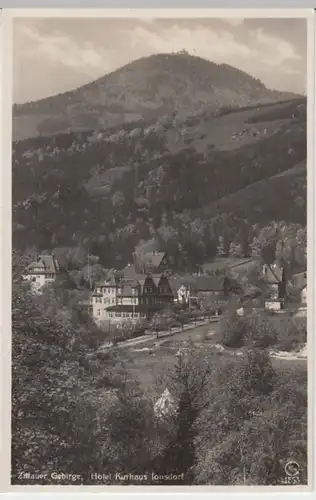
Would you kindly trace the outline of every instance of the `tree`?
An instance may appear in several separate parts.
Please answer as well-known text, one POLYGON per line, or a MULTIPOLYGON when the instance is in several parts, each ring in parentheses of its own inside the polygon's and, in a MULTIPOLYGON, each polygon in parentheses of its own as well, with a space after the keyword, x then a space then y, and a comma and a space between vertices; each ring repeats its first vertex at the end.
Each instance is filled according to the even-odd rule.
MULTIPOLYGON (((267 352, 260 349, 248 348, 242 358, 234 359, 220 358, 210 380, 210 401, 209 406, 202 414, 200 421, 199 433, 196 439, 196 447, 197 459, 194 471, 196 484, 232 485, 237 484, 267 484, 276 468, 270 467, 276 455, 283 446, 283 441, 288 442, 288 437, 281 426, 275 422, 281 420, 284 410, 284 403, 279 400, 279 390, 277 374, 273 369, 267 352), (252 460, 255 454, 257 463, 252 460), (271 411, 274 411, 272 419, 270 417, 271 411), (269 458, 269 465, 265 460, 269 458)), ((289 381, 283 396, 287 399, 286 391, 291 388, 293 382, 289 381)), ((296 419, 295 409, 291 409, 290 414, 292 418, 296 419)))
POLYGON ((189 313, 186 311, 182 309, 177 316, 177 319, 180 325, 181 325, 182 331, 184 330, 184 326, 189 320, 189 313))
POLYGON ((245 341, 252 344, 256 347, 264 349, 273 345, 276 344, 277 338, 277 332, 272 323, 264 314, 257 314, 255 313, 245 318, 246 326, 246 330, 245 341))
POLYGON ((238 316, 236 306, 235 308, 231 307, 229 311, 221 318, 220 325, 221 340, 223 345, 227 347, 238 348, 244 346, 245 339, 247 332, 247 326, 245 321, 243 317, 238 316))
POLYGON ((125 197, 123 193, 121 191, 117 191, 113 194, 112 198, 112 202, 114 207, 116 208, 120 208, 124 205, 125 201, 125 197))
POLYGON ((94 372, 94 362, 89 355, 100 344, 96 338, 92 341, 93 335, 92 324, 84 323, 78 314, 62 305, 52 288, 41 296, 35 296, 30 291, 28 283, 18 282, 13 285, 12 308, 12 480, 14 484, 21 484, 18 478, 19 471, 27 469, 31 473, 40 472, 49 474, 43 484, 50 483, 50 473, 59 469, 85 476, 88 470, 97 470, 104 465, 100 445, 103 430, 97 427, 101 409, 95 406, 106 388, 118 387, 118 377, 113 377, 113 368, 115 361, 109 356, 94 372))
POLYGON ((238 235, 239 230, 238 223, 238 218, 232 214, 228 213, 224 213, 223 214, 216 216, 216 218, 212 219, 212 224, 214 225, 214 229, 217 236, 221 241, 222 246, 221 248, 223 255, 228 256, 232 242, 236 240, 238 235))
POLYGON ((276 248, 279 237, 279 223, 273 222, 265 227, 261 229, 258 235, 254 239, 251 245, 252 253, 256 256, 261 257, 262 261, 270 266, 275 260, 276 256, 276 248))
MULTIPOLYGON (((153 463, 154 470, 161 475, 173 473, 182 476, 175 484, 192 484, 194 477, 193 470, 196 460, 195 438, 198 432, 197 427, 199 417, 208 404, 207 390, 208 384, 208 378, 211 372, 210 360, 205 356, 201 350, 193 347, 190 343, 185 349, 180 350, 175 366, 171 373, 166 376, 166 384, 169 388, 176 405, 176 412, 169 414, 169 435, 168 442, 161 454, 153 463)), ((168 484, 168 480, 162 480, 162 484, 168 484)))
POLYGON ((174 319, 174 317, 171 311, 167 310, 159 312, 158 312, 154 314, 150 321, 149 325, 150 329, 156 333, 156 338, 158 339, 160 331, 164 331, 171 327, 173 323, 174 319))
POLYGON ((263 261, 268 265, 272 264, 275 260, 282 266, 286 268, 289 275, 297 268, 300 269, 306 265, 306 229, 302 228, 299 224, 293 224, 282 222, 272 222, 267 226, 263 227, 253 241, 251 246, 254 255, 260 256, 263 261))
POLYGON ((267 395, 271 393, 274 387, 276 380, 276 374, 272 366, 268 352, 257 347, 247 350, 245 362, 243 366, 243 372, 242 376, 244 381, 244 390, 260 395, 267 395))

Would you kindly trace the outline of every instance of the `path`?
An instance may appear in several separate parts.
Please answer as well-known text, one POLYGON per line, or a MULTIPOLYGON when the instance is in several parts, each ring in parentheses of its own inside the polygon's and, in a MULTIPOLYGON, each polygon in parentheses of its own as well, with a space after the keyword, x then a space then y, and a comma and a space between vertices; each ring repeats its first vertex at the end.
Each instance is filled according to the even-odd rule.
MULTIPOLYGON (((180 327, 173 327, 170 332, 160 332, 157 340, 156 334, 150 333, 138 338, 130 339, 119 343, 115 346, 119 348, 133 347, 142 344, 155 341, 159 341, 163 339, 171 338, 177 335, 177 338, 183 340, 183 337, 188 337, 187 333, 193 331, 197 328, 209 324, 218 323, 219 319, 218 317, 209 320, 205 320, 197 321, 194 325, 194 323, 185 324, 183 329, 180 327)), ((102 345, 99 350, 108 349, 112 344, 107 343, 102 345)))

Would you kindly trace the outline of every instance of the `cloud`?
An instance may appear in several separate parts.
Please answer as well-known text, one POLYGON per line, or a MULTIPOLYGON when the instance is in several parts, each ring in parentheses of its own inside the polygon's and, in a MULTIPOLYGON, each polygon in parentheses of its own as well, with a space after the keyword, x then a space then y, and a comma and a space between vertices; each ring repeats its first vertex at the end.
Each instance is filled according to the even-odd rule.
POLYGON ((35 57, 43 57, 51 59, 54 62, 58 62, 70 68, 83 70, 88 73, 92 74, 91 69, 99 68, 102 64, 102 59, 101 55, 94 47, 92 43, 84 42, 81 46, 76 43, 68 36, 64 34, 58 34, 42 35, 37 31, 27 26, 22 26, 20 29, 20 34, 26 38, 29 44, 31 44, 35 57))
POLYGON ((236 17, 237 18, 220 18, 221 21, 228 24, 232 26, 239 26, 243 25, 245 19, 236 17))
POLYGON ((289 61, 296 61, 301 59, 301 57, 296 51, 293 45, 286 41, 281 38, 274 36, 265 34, 262 28, 258 28, 260 29, 255 30, 250 33, 257 47, 257 50, 262 52, 263 58, 263 62, 269 65, 278 66, 283 63, 289 61))
POLYGON ((169 52, 176 52, 185 49, 191 53, 195 51, 196 54, 200 56, 216 62, 221 62, 232 61, 237 57, 248 57, 251 53, 251 49, 246 45, 242 43, 237 43, 232 34, 227 31, 218 32, 207 29, 203 26, 196 29, 181 28, 175 24, 171 28, 158 33, 152 32, 145 28, 140 26, 136 28, 130 36, 131 46, 134 50, 136 47, 145 55, 152 53, 169 52))
POLYGON ((19 102, 41 97, 82 85, 138 58, 160 52, 169 53, 186 49, 190 53, 218 63, 230 64, 262 80, 267 86, 281 90, 304 91, 305 79, 305 66, 297 47, 287 39, 267 31, 267 24, 261 23, 266 28, 260 27, 260 19, 249 25, 242 18, 159 20, 149 18, 137 19, 57 19, 33 19, 15 21, 14 43, 15 97, 19 102), (36 77, 36 88, 32 89, 25 81, 30 81, 30 68, 32 68, 32 78, 36 77))

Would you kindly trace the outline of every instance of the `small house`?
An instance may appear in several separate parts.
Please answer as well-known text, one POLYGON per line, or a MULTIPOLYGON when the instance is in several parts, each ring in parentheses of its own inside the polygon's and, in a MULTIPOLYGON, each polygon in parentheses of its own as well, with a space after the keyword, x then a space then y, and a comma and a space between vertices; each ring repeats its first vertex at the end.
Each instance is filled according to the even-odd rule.
POLYGON ((226 306, 231 296, 236 293, 239 293, 240 289, 239 285, 234 279, 226 277, 210 276, 195 276, 190 275, 186 276, 173 277, 170 281, 174 291, 175 302, 185 305, 200 304, 206 303, 215 309, 219 309, 226 306))
POLYGON ((171 264, 170 260, 165 252, 164 252, 154 250, 149 252, 143 253, 134 253, 133 257, 134 261, 134 265, 136 272, 141 273, 152 273, 159 274, 163 273, 167 274, 171 274, 171 264))
POLYGON ((43 254, 38 256, 37 260, 28 265, 23 276, 26 280, 30 281, 33 290, 39 293, 42 288, 46 285, 54 282, 60 273, 60 269, 59 264, 57 260, 53 254, 43 254))

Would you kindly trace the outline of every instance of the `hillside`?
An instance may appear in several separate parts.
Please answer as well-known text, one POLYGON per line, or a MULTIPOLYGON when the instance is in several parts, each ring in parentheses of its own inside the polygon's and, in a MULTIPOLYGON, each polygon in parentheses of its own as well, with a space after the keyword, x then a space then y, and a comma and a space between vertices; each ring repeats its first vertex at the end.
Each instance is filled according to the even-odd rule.
POLYGON ((263 225, 275 219, 306 225, 306 100, 299 99, 285 102, 233 110, 225 109, 218 117, 205 110, 182 117, 172 115, 148 122, 131 123, 101 131, 74 132, 50 137, 41 137, 15 142, 13 146, 13 238, 14 246, 21 249, 32 246, 51 249, 57 246, 84 246, 101 259, 105 266, 118 268, 128 262, 135 246, 154 237, 176 253, 181 252, 203 262, 212 257, 217 239, 228 227, 233 227, 232 241, 251 233, 253 224, 263 225))
POLYGON ((273 102, 294 98, 294 95, 268 90, 261 81, 237 69, 223 64, 219 65, 185 53, 186 54, 161 54, 139 59, 93 82, 74 90, 34 102, 13 106, 13 140, 21 140, 26 138, 79 130, 102 129, 140 120, 151 120, 173 113, 184 116, 189 112, 199 113, 206 109, 210 112, 216 112, 219 108, 227 106, 240 107, 258 103, 273 102))

